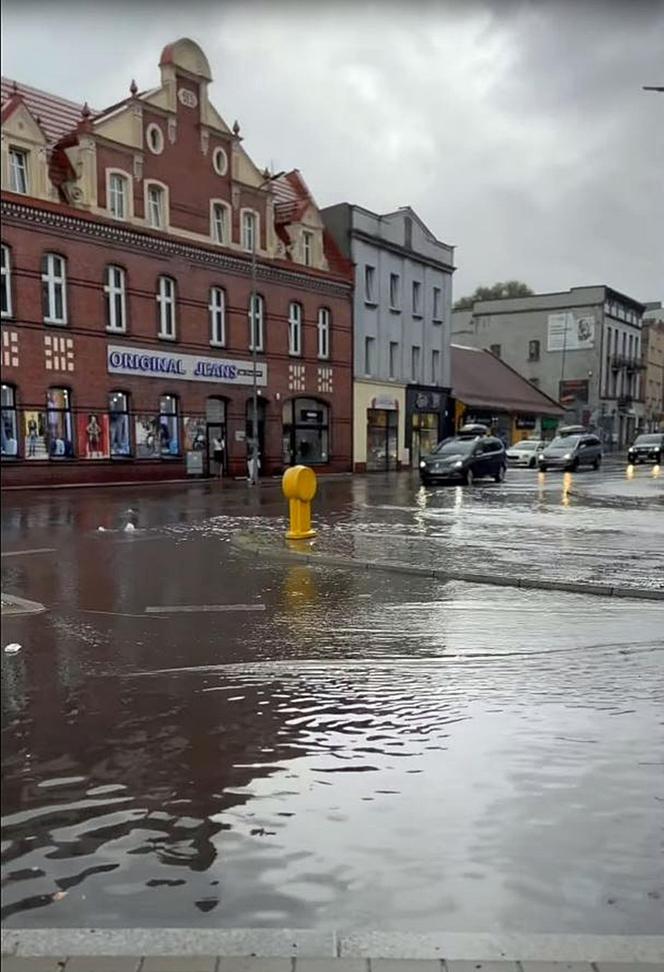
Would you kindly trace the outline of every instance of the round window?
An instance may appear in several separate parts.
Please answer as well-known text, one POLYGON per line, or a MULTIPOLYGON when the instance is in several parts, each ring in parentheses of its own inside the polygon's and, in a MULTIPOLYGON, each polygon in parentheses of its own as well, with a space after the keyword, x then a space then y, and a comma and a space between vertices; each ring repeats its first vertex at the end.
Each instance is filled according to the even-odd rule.
POLYGON ((161 128, 156 124, 152 123, 147 128, 146 134, 148 147, 152 153, 159 154, 163 151, 164 145, 164 137, 161 128))
POLYGON ((216 172, 221 176, 225 175, 227 171, 228 161, 226 153, 223 148, 219 147, 214 149, 212 157, 213 166, 216 172))

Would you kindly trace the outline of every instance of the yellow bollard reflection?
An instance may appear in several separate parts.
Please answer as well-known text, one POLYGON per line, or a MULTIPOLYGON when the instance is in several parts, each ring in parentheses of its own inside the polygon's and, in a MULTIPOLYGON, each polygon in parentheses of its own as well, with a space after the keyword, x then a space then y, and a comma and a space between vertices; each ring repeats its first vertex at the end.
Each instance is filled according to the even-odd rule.
POLYGON ((633 464, 629 464, 626 468, 626 478, 629 479, 633 479, 635 475, 635 468, 633 464))
POLYGON ((659 464, 657 464, 653 466, 652 473, 652 477, 656 478, 660 476, 660 468, 659 464))
POLYGON ((570 493, 573 481, 573 476, 571 472, 565 472, 563 476, 562 487, 562 505, 567 508, 570 504, 570 493))
POLYGON ((297 566, 289 567, 284 579, 284 593, 288 607, 296 613, 298 608, 303 604, 314 602, 318 594, 313 571, 309 566, 297 566))

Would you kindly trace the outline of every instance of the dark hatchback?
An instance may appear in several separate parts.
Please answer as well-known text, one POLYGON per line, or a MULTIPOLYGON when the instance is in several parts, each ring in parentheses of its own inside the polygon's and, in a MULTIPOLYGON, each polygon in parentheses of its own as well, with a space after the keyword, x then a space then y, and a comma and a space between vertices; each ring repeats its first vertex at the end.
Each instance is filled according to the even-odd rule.
POLYGON ((430 455, 424 457, 420 462, 420 479, 425 486, 435 481, 460 481, 470 485, 478 478, 491 477, 497 482, 503 482, 507 463, 504 444, 500 439, 485 435, 461 435, 443 441, 437 445, 430 455))
POLYGON ((645 433, 638 436, 628 450, 628 463, 635 464, 642 462, 652 462, 656 464, 660 464, 664 455, 664 433, 645 433))

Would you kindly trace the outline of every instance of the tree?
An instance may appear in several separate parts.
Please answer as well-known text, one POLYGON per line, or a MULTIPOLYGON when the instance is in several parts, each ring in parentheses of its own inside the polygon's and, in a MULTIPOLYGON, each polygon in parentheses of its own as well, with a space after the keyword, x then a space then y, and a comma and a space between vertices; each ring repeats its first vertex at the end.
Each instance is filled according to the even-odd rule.
POLYGON ((454 303, 454 310, 471 309, 476 301, 491 300, 528 296, 534 293, 528 285, 518 280, 510 280, 503 282, 498 282, 490 286, 478 286, 473 294, 459 299, 454 303))

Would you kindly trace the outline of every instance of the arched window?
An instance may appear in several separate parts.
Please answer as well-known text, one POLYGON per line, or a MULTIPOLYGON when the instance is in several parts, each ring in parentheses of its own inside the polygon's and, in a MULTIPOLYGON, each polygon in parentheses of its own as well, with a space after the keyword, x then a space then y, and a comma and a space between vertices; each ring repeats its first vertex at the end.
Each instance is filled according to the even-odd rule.
POLYGON ((254 350, 254 345, 256 350, 262 352, 264 349, 264 298, 258 294, 253 294, 250 298, 250 303, 248 315, 249 319, 249 350, 254 350))
POLYGON ((318 359, 328 359, 330 354, 330 311, 326 308, 320 308, 318 314, 318 359))
POLYGON ((53 253, 44 253, 42 260, 42 295, 43 319, 45 323, 62 324, 67 324, 66 275, 66 262, 63 256, 53 253))
POLYGON ((176 287, 174 278, 161 275, 158 279, 158 284, 156 298, 158 310, 158 337, 171 340, 176 340, 176 287))
POLYGON ((225 335, 225 291, 220 287, 215 286, 210 288, 210 298, 208 307, 210 315, 210 344, 214 346, 224 346, 226 338, 225 335))
POLYGON ((283 424, 283 461, 285 465, 305 464, 310 465, 324 464, 329 462, 329 405, 316 399, 302 398, 295 398, 284 403, 282 416, 283 424))
POLYGON ((107 170, 107 207, 110 215, 114 218, 121 220, 126 220, 130 215, 130 181, 128 175, 122 172, 113 170, 107 170))
POLYGON ((288 344, 289 354, 295 356, 300 356, 302 353, 302 306, 296 302, 291 302, 289 306, 288 331, 288 344))
POLYGON ((230 228, 231 224, 230 215, 230 208, 227 203, 215 200, 211 201, 211 236, 214 242, 219 244, 226 245, 230 242, 230 228))
POLYGON ((104 290, 106 297, 106 326, 108 331, 119 332, 126 332, 126 272, 122 267, 114 265, 106 266, 104 290))

